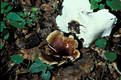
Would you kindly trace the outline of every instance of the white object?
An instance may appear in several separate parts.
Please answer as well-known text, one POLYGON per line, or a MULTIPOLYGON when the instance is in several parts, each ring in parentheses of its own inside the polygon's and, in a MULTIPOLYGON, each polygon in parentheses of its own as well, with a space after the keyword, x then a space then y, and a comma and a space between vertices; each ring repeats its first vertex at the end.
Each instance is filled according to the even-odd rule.
POLYGON ((115 24, 117 20, 117 18, 106 9, 103 9, 96 12, 94 12, 90 9, 90 5, 89 0, 64 0, 63 4, 62 15, 58 15, 56 18, 56 22, 59 29, 64 32, 69 33, 68 27, 68 23, 74 20, 75 21, 77 21, 80 25, 84 25, 79 27, 80 29, 80 34, 77 34, 76 32, 76 37, 77 35, 79 39, 81 38, 85 39, 84 40, 83 46, 85 47, 88 47, 90 43, 96 39, 99 35, 102 35, 102 37, 107 36, 109 36, 113 27, 113 24, 115 24))

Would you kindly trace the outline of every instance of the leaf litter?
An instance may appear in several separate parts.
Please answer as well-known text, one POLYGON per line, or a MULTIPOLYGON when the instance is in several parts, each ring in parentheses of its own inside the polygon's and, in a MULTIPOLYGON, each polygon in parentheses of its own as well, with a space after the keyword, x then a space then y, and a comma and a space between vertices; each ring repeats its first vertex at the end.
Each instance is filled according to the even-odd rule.
MULTIPOLYGON (((60 60, 57 55, 53 55, 57 57, 57 58, 51 59, 50 56, 52 57, 50 53, 54 53, 54 49, 49 47, 46 40, 47 36, 52 32, 55 30, 58 30, 55 19, 58 14, 61 14, 62 8, 62 4, 63 0, 35 0, 37 1, 31 0, 16 0, 15 3, 17 6, 20 2, 20 4, 17 9, 26 9, 27 11, 31 11, 31 8, 35 7, 36 9, 41 11, 41 14, 39 20, 35 26, 27 29, 17 29, 12 36, 10 31, 8 40, 4 40, 0 39, 0 44, 4 45, 2 48, 0 55, 0 62, 2 66, 0 68, 0 72, 1 76, 0 76, 2 79, 11 80, 26 80, 24 79, 31 80, 49 80, 47 76, 49 76, 50 80, 88 80, 97 79, 97 80, 101 79, 103 69, 104 69, 106 59, 105 55, 104 55, 106 51, 111 52, 113 52, 112 51, 116 53, 117 57, 113 62, 108 61, 105 68, 103 78, 103 80, 119 80, 120 76, 121 76, 120 71, 121 73, 121 66, 120 62, 121 52, 121 15, 120 17, 121 11, 116 11, 109 8, 111 13, 115 14, 117 16, 118 20, 118 21, 115 28, 113 28, 111 35, 105 38, 107 40, 106 45, 104 42, 103 48, 97 47, 101 45, 100 42, 94 43, 93 42, 89 48, 87 48, 79 47, 80 55, 80 56, 77 60, 73 61, 72 60, 67 58, 65 63, 61 65, 57 66, 58 65, 53 65, 54 68, 48 71, 43 72, 39 72, 35 74, 31 73, 29 70, 30 66, 35 62, 35 57, 38 53, 40 57, 41 55, 39 54, 43 54, 42 56, 49 60, 53 62, 55 60, 59 62, 60 60), (22 56, 21 61, 15 62, 21 64, 12 64, 14 63, 10 59, 12 55, 17 55, 22 56), (4 44, 1 43, 4 42, 4 44)), ((78 46, 83 46, 80 44, 84 43, 80 40, 76 40, 78 41, 78 46)), ((69 37, 70 34, 63 33, 65 34, 63 35, 69 37)), ((8 0, 4 0, 4 1, 9 2, 8 0)), ((75 35, 72 32, 71 35, 75 35)), ((78 39, 75 36, 74 39, 78 39)), ((60 59, 62 60, 65 58, 60 59)))

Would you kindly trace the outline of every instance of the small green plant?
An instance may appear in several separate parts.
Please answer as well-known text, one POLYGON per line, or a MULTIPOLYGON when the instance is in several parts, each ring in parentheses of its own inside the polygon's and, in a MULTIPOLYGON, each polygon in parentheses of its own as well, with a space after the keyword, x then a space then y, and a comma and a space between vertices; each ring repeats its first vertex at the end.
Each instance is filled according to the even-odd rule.
MULTIPOLYGON (((106 0, 106 5, 110 7, 112 9, 117 10, 121 10, 121 1, 119 0, 106 0)), ((96 9, 104 9, 105 7, 105 5, 101 3, 103 1, 101 0, 90 0, 91 4, 91 9, 95 10, 96 9)))
MULTIPOLYGON (((116 53, 112 52, 108 52, 108 51, 104 53, 104 55, 106 58, 106 59, 102 73, 101 78, 101 80, 102 80, 104 75, 104 71, 106 67, 108 61, 113 62, 117 57, 116 53)), ((106 47, 107 43, 107 40, 105 39, 97 39, 99 40, 95 41, 95 45, 102 50, 106 47)))
POLYGON ((4 15, 3 20, 1 26, 2 26, 0 30, 2 33, 4 26, 5 28, 5 23, 6 25, 8 20, 9 20, 9 24, 13 26, 13 27, 20 28, 27 28, 24 26, 33 27, 31 26, 35 25, 36 21, 37 22, 39 14, 41 14, 41 12, 36 10, 38 9, 36 8, 31 8, 31 12, 30 12, 25 9, 23 11, 19 12, 14 12, 10 11, 12 10, 14 6, 12 4, 4 2, 2 2, 1 5, 1 14, 3 14, 4 15))
POLYGON ((105 52, 104 54, 106 58, 106 59, 103 70, 101 77, 101 80, 103 80, 104 72, 104 71, 106 67, 106 65, 108 61, 113 62, 117 57, 116 53, 112 52, 105 52))
POLYGON ((12 4, 14 3, 1 2, 1 8, 0 6, 1 12, 2 16, 3 14, 2 20, 0 26, 0 33, 2 33, 2 36, 0 37, 4 38, 0 41, 0 48, 1 50, 4 46, 4 41, 5 43, 6 39, 7 41, 10 35, 9 30, 11 30, 13 28, 18 28, 27 29, 27 28, 35 26, 36 24, 39 20, 39 16, 41 13, 42 12, 38 11, 38 8, 31 8, 31 11, 27 11, 25 8, 23 11, 19 12, 14 12, 13 9, 14 8, 16 7, 12 4))
POLYGON ((1 14, 7 13, 13 9, 13 6, 8 3, 4 2, 2 2, 1 5, 1 14))
POLYGON ((33 8, 35 7, 31 8, 31 9, 33 12, 38 10, 38 8, 33 8))
POLYGON ((35 62, 30 66, 29 70, 33 73, 43 72, 41 74, 41 75, 44 80, 49 80, 51 76, 51 72, 48 70, 53 69, 53 66, 51 66, 43 62, 39 59, 38 54, 35 58, 35 62))
POLYGON ((116 53, 112 52, 105 52, 104 54, 106 58, 106 60, 111 61, 109 62, 113 62, 117 57, 116 53))
POLYGON ((121 10, 121 0, 106 0, 106 4, 111 8, 115 10, 121 10))
MULTIPOLYGON (((53 66, 49 65, 45 63, 39 59, 38 55, 36 55, 35 58, 34 62, 35 61, 29 68, 29 72, 30 71, 33 73, 43 72, 41 73, 41 77, 45 80, 49 80, 51 76, 51 72, 49 70, 53 69, 53 66)), ((21 56, 16 54, 11 56, 10 57, 13 63, 14 62, 15 64, 19 64, 23 62, 24 58, 21 56)))
POLYGON ((106 39, 98 39, 95 43, 96 46, 101 49, 104 49, 107 43, 106 39))
MULTIPOLYGON (((39 11, 37 11, 37 8, 31 8, 31 11, 33 12, 30 12, 25 9, 24 10, 23 12, 16 12, 16 14, 17 14, 22 18, 25 20, 24 24, 25 22, 24 27, 25 25, 29 27, 35 26, 38 20, 39 20, 39 15, 42 13, 39 11)), ((27 28, 27 27, 26 26, 26 28, 27 28)))
POLYGON ((2 20, 4 21, 1 21, 0 28, 0 33, 4 33, 3 37, 3 40, 0 41, 0 48, 1 50, 4 46, 4 41, 8 39, 9 37, 9 33, 6 29, 5 31, 4 29, 7 25, 6 26, 7 21, 6 16, 13 8, 12 4, 10 5, 9 3, 3 2, 1 4, 0 10, 1 8, 1 14, 3 14, 3 16, 4 16, 2 20), (4 30, 4 32, 2 31, 4 30))
MULTIPOLYGON (((102 38, 100 40, 99 38, 96 42, 95 40, 95 44, 98 48, 103 49, 105 48, 107 44, 107 40, 102 38)), ((106 58, 106 60, 111 61, 109 62, 113 62, 117 57, 116 53, 112 52, 107 52, 109 51, 105 52, 104 54, 106 58)))
POLYGON ((104 4, 98 4, 103 0, 90 0, 91 4, 91 9, 93 9, 94 10, 100 8, 98 9, 103 9, 105 7, 104 4))
POLYGON ((13 12, 12 12, 8 13, 8 15, 6 17, 8 21, 9 19, 9 24, 14 27, 19 28, 25 28, 25 24, 26 24, 24 19, 20 17, 17 13, 13 12))
POLYGON ((23 62, 24 58, 21 56, 16 54, 11 56, 10 55, 11 60, 16 64, 19 64, 23 62))

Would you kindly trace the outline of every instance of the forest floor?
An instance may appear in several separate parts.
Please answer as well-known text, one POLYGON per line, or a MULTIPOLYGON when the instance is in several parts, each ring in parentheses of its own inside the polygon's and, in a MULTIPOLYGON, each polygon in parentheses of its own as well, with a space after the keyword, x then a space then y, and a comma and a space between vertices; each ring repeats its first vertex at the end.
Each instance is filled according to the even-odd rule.
MULTIPOLYGON (((24 25, 28 28, 15 27, 11 27, 16 26, 20 24, 16 24, 12 23, 12 25, 9 20, 5 21, 4 20, 2 19, 7 17, 1 17, 1 21, 5 22, 5 26, 3 32, 0 32, 0 43, 2 43, 5 45, 1 48, 0 53, 0 65, 1 63, 0 70, 0 79, 3 80, 117 80, 121 79, 121 49, 121 11, 117 10, 113 10, 109 8, 110 12, 114 14, 117 18, 118 20, 110 35, 102 39, 106 40, 106 44, 104 48, 105 49, 101 49, 93 42, 89 48, 86 48, 82 47, 82 43, 80 39, 80 41, 78 41, 78 49, 80 53, 80 57, 74 61, 69 61, 67 57, 66 59, 61 55, 57 56, 50 53, 56 52, 48 43, 46 40, 47 36, 54 31, 59 29, 58 28, 56 22, 56 16, 62 13, 62 4, 63 0, 13 0, 11 1, 7 0, 3 0, 3 2, 7 2, 10 5, 14 6, 11 12, 21 12, 28 15, 26 15, 22 18, 25 19, 26 24, 24 25), (51 66, 54 68, 47 67, 49 66, 44 64, 46 63, 40 63, 41 65, 45 65, 46 69, 45 68, 39 69, 43 66, 34 66, 34 69, 31 65, 35 63, 35 58, 38 53, 39 59, 41 56, 45 58, 41 60, 49 59, 47 60, 51 60, 47 63, 51 65, 51 62, 55 62, 57 63, 51 66), (116 59, 111 62, 110 60, 107 60, 104 54, 106 52, 111 52, 116 54, 116 59), (9 36, 6 35, 6 33, 9 33, 9 36), (17 55, 19 55, 18 57, 14 57, 17 55), (20 58, 20 60, 16 59, 16 58, 20 58), (47 74, 43 74, 44 71, 47 74), (55 59, 50 59, 53 58, 55 59)), ((63 36, 69 37, 67 36, 71 34, 62 33, 65 35, 63 36)), ((0 14, 1 16, 5 16, 4 14, 0 14)), ((20 22, 19 19, 18 22, 20 22)))

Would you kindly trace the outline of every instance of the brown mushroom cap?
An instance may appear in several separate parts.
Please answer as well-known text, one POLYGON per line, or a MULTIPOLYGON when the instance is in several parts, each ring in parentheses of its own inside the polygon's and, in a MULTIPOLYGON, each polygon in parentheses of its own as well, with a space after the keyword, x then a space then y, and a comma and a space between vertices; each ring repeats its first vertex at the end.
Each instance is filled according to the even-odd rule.
POLYGON ((80 52, 76 49, 78 45, 78 42, 72 37, 66 37, 63 35, 64 34, 59 31, 56 30, 54 31, 48 35, 46 39, 48 43, 50 48, 54 51, 52 54, 54 57, 62 58, 66 59, 69 58, 73 61, 80 57, 80 52))

